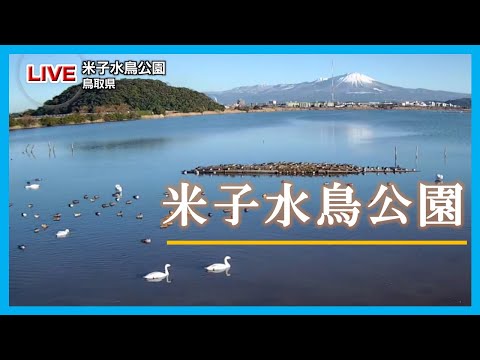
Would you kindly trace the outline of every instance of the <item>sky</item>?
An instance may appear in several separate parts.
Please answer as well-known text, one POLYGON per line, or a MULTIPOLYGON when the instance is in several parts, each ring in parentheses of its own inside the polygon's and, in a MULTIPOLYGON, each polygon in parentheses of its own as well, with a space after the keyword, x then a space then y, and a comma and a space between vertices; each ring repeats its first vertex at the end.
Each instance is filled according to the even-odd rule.
MULTIPOLYGON (((226 90, 240 86, 264 84, 270 85, 311 81, 332 76, 332 60, 334 64, 334 76, 352 72, 359 72, 386 84, 410 88, 421 88, 466 93, 471 93, 471 56, 466 54, 363 54, 359 55, 349 54, 227 54, 136 55, 103 55, 81 54, 69 55, 65 54, 45 55, 29 54, 25 55, 10 55, 9 82, 9 95, 10 112, 15 112, 38 108, 47 100, 60 93, 73 84, 26 84, 26 64, 35 64, 38 69, 38 64, 76 64, 80 70, 82 61, 93 60, 125 61, 130 60, 166 60, 166 76, 151 76, 142 78, 152 78, 164 81, 173 86, 187 87, 201 92, 226 90)), ((81 81, 81 72, 78 70, 79 84, 81 81)))

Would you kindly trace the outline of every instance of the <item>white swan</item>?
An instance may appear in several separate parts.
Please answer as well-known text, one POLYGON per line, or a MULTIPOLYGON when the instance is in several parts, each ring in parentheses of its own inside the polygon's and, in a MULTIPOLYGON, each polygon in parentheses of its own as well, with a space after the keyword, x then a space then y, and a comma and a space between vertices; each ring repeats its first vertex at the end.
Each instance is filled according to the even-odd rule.
POLYGON ((231 258, 230 256, 226 256, 224 259, 224 263, 217 263, 210 265, 204 268, 208 271, 216 272, 219 271, 223 271, 230 268, 231 266, 228 262, 231 258))
POLYGON ((69 234, 70 230, 69 229, 65 229, 65 230, 58 231, 56 234, 57 239, 59 237, 65 237, 69 234))
POLYGON ((122 193, 123 191, 123 189, 121 185, 117 184, 116 183, 115 188, 116 192, 118 193, 122 193))
POLYGON ((158 279, 162 279, 169 276, 169 274, 168 267, 172 266, 170 264, 166 264, 165 267, 165 273, 161 272, 158 271, 149 273, 143 277, 144 279, 149 280, 158 279))

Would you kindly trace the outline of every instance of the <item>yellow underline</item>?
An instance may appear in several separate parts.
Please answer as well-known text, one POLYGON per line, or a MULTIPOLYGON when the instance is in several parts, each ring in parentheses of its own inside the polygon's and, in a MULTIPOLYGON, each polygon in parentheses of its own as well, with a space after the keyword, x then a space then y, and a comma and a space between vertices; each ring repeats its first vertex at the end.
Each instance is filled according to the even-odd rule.
POLYGON ((167 240, 167 245, 196 245, 207 246, 214 245, 218 246, 231 245, 258 245, 265 246, 297 245, 352 245, 356 246, 361 245, 437 245, 467 245, 467 240, 167 240))

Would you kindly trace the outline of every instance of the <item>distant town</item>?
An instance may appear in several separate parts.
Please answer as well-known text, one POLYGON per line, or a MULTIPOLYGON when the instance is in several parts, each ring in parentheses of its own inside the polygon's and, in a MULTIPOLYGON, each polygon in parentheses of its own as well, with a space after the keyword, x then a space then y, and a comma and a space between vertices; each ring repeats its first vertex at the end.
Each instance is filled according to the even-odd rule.
MULTIPOLYGON (((300 108, 304 109, 313 108, 377 108, 381 109, 402 108, 448 108, 469 109, 470 105, 466 103, 459 104, 455 104, 456 100, 444 102, 436 101, 415 101, 393 102, 344 102, 334 101, 318 102, 295 101, 277 102, 276 100, 272 100, 265 103, 253 103, 247 104, 244 99, 239 99, 235 104, 224 105, 226 109, 251 109, 255 110, 259 109, 279 107, 284 108, 300 108)), ((457 101, 460 102, 465 99, 461 99, 457 101)))

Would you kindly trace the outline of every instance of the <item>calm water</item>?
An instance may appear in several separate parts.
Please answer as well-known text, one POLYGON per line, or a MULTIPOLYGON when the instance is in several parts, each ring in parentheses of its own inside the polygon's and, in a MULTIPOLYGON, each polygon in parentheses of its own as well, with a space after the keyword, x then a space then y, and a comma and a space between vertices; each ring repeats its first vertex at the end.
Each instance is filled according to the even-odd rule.
MULTIPOLYGON (((267 247, 214 246, 208 247, 166 246, 166 239, 470 239, 471 118, 469 113, 405 111, 315 111, 191 117, 50 128, 10 132, 10 263, 10 305, 466 305, 470 304, 470 246, 438 247, 338 247, 333 246, 267 247), (381 225, 372 230, 366 214, 380 210, 363 210, 359 225, 353 232, 340 226, 328 229, 296 223, 288 230, 262 224, 272 205, 262 199, 261 194, 280 191, 280 177, 234 177, 181 175, 181 171, 198 165, 279 161, 345 162, 361 165, 393 165, 395 144, 398 148, 398 163, 405 167, 415 167, 422 171, 414 174, 349 176, 340 180, 354 183, 358 198, 364 205, 372 197, 380 182, 394 181, 402 193, 415 202, 409 211, 410 226, 381 225), (443 173, 446 181, 462 181, 465 189, 464 225, 461 229, 441 228, 418 230, 416 221, 417 181, 433 181, 436 173, 443 173), (203 186, 210 204, 202 213, 215 213, 204 228, 193 225, 184 231, 175 225, 165 230, 159 228, 160 220, 169 210, 159 205, 167 186, 177 185, 184 178, 203 186), (233 231, 222 220, 224 214, 210 205, 215 201, 228 201, 227 194, 217 190, 220 183, 248 181, 254 186, 254 194, 262 208, 242 214, 242 225, 233 231), (232 256, 230 276, 206 273, 202 267, 222 260, 227 255, 232 256), (163 269, 165 263, 172 263, 170 281, 150 283, 141 278, 146 273, 163 269), (124 197, 117 207, 102 209, 100 204, 114 200, 111 196, 117 183, 123 185, 124 197), (25 181, 42 177, 40 191, 24 190, 25 181), (58 240, 54 233, 66 228, 71 229, 71 236, 58 240), (28 144, 35 144, 34 157, 22 154, 28 144), (84 194, 102 196, 95 204, 83 199, 84 194), (48 155, 48 141, 55 145, 56 157, 48 155), (46 231, 33 232, 42 222, 51 225, 46 231), (142 197, 129 206, 124 203, 137 193, 142 197), (62 221, 52 222, 52 214, 62 212, 62 221), (153 239, 147 246, 139 241, 147 236, 153 239), (67 206, 74 198, 81 202, 73 208, 67 206), (415 148, 419 145, 419 161, 415 163, 415 148), (144 214, 144 220, 134 219, 138 211, 144 214), (20 243, 27 246, 25 252, 16 248, 20 243), (124 218, 115 216, 118 210, 124 210, 124 218), (82 217, 74 218, 72 212, 82 212, 82 217), (73 156, 70 147, 72 141, 76 146, 73 156)), ((312 197, 301 206, 317 220, 320 210, 320 188, 325 178, 282 177, 295 182, 295 192, 306 189, 312 197)))

